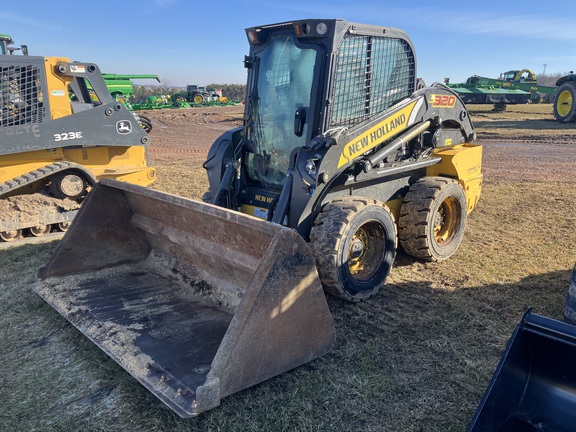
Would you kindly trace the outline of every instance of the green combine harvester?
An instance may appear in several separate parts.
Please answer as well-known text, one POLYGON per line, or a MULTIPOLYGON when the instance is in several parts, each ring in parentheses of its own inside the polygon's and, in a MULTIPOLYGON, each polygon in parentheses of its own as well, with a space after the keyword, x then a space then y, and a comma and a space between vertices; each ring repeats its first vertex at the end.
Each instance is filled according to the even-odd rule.
POLYGON ((117 100, 124 103, 128 102, 132 96, 134 91, 132 79, 154 79, 160 84, 160 80, 157 75, 149 74, 114 74, 104 73, 103 76, 105 82, 112 96, 117 100))

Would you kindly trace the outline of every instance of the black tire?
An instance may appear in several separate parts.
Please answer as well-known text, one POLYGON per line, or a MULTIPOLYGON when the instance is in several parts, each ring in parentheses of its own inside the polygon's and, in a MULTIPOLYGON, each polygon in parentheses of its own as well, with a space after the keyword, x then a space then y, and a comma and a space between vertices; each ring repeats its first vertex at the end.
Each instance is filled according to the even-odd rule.
POLYGON ((566 301, 564 317, 564 321, 573 325, 576 325, 576 264, 573 270, 572 275, 570 280, 568 293, 566 301))
POLYGON ((397 237, 396 225, 389 209, 384 203, 376 200, 357 197, 344 197, 333 201, 326 205, 316 219, 311 230, 310 245, 314 255, 321 281, 327 293, 350 302, 356 302, 369 298, 382 288, 393 264, 396 255, 397 237))
POLYGON ((429 261, 443 261, 455 253, 462 240, 465 228, 467 213, 467 205, 464 191, 456 180, 440 177, 423 177, 413 184, 406 195, 400 212, 399 227, 399 241, 405 252, 414 257, 429 261))
POLYGON ((195 104, 200 105, 204 103, 205 101, 205 96, 200 93, 195 93, 197 94, 193 94, 192 99, 195 104))
POLYGON ((556 95, 554 103, 554 115, 557 121, 564 123, 576 121, 576 82, 570 81, 560 86, 556 92, 556 95))
POLYGON ((138 117, 138 121, 143 130, 147 133, 150 133, 153 127, 152 125, 152 121, 149 117, 139 114, 138 117))
POLYGON ((211 191, 206 191, 201 198, 202 201, 206 203, 213 204, 214 198, 214 197, 211 191))

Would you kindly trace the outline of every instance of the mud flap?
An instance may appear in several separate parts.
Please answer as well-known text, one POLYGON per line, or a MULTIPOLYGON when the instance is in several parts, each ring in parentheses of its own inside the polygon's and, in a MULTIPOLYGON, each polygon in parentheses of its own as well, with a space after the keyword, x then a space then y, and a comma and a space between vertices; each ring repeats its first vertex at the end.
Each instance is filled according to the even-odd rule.
POLYGON ((534 314, 528 310, 513 333, 492 379, 468 428, 468 432, 543 431, 573 431, 576 424, 576 326, 534 314))
POLYGON ((33 287, 39 295, 168 406, 182 417, 190 417, 219 405, 222 398, 322 356, 331 349, 334 338, 333 323, 309 247, 294 230, 214 206, 122 182, 104 179, 95 186, 47 264, 39 270, 40 281, 33 287))

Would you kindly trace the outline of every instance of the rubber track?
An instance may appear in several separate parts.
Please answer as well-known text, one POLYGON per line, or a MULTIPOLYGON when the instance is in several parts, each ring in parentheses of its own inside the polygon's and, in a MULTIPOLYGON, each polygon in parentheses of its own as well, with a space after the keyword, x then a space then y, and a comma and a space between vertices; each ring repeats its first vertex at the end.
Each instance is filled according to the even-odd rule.
POLYGON ((76 169, 82 171, 92 183, 92 184, 96 183, 95 177, 81 165, 71 162, 64 161, 53 163, 27 173, 0 184, 0 198, 2 198, 9 193, 20 188, 33 183, 44 178, 47 178, 54 174, 70 169, 76 169))

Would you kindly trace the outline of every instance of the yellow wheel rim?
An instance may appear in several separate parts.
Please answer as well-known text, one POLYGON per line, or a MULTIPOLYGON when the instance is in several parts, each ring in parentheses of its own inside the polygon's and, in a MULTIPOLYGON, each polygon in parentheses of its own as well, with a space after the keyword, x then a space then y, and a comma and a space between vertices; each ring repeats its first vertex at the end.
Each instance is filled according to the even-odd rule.
POLYGON ((567 90, 564 90, 558 95, 556 103, 557 111, 559 115, 563 117, 567 116, 570 112, 573 104, 573 100, 571 92, 567 90))
POLYGON ((351 239, 348 249, 348 269, 350 274, 357 280, 368 280, 376 273, 382 261, 385 252, 384 229, 377 221, 370 221, 359 228, 351 239))
POLYGON ((459 210, 458 202, 455 198, 451 197, 442 202, 442 203, 434 216, 433 228, 435 241, 439 244, 442 245, 450 242, 457 231, 458 226, 459 210))

